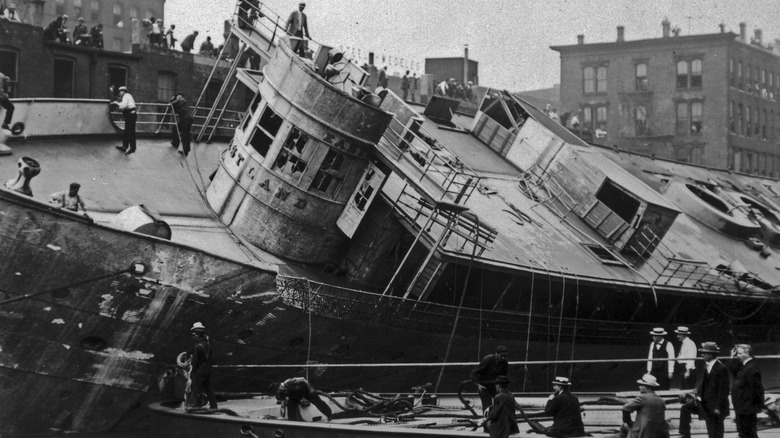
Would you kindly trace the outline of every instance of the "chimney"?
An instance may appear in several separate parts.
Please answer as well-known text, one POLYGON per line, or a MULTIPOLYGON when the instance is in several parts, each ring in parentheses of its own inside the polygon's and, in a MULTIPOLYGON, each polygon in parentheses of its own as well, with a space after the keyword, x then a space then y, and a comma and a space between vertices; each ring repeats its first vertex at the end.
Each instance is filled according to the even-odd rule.
POLYGON ((746 24, 745 22, 741 22, 740 24, 739 22, 740 32, 740 40, 745 41, 746 41, 746 24))
POLYGON ((577 34, 577 39, 578 45, 583 45, 584 43, 584 38, 585 38, 584 34, 579 34, 578 36, 577 34))
POLYGON ((617 42, 623 42, 625 41, 624 37, 624 33, 625 27, 621 25, 622 26, 617 26, 617 42))
POLYGON ((762 45, 762 30, 760 29, 755 29, 754 32, 755 38, 754 36, 754 41, 758 46, 762 45))
POLYGON ((725 33, 725 27, 726 27, 725 23, 721 22, 719 25, 720 31, 720 33, 725 33))
POLYGON ((670 23, 666 17, 662 22, 662 37, 665 38, 669 38, 670 36, 670 23))
POLYGON ((463 75, 463 79, 462 84, 467 84, 469 76, 469 57, 468 44, 464 45, 464 54, 463 75))

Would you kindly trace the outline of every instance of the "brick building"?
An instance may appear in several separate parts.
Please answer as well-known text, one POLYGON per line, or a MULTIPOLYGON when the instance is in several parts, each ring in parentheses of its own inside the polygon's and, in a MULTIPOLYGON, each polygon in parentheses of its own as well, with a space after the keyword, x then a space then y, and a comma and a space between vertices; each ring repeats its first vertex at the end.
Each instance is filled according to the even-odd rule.
MULTIPOLYGON (((53 42, 43 41, 43 28, 27 24, 6 23, 7 32, 0 33, 0 71, 11 78, 10 96, 17 98, 47 97, 68 98, 105 99, 109 97, 108 86, 128 85, 137 102, 154 102, 167 103, 175 91, 183 92, 191 104, 198 98, 217 60, 210 57, 152 47, 138 48, 132 53, 115 52, 53 42)), ((222 61, 200 106, 210 106, 222 85, 229 68, 228 62, 222 61)), ((239 85, 228 108, 243 111, 247 108, 246 87, 239 85)))
POLYGON ((780 176, 780 150, 777 145, 780 128, 780 55, 777 47, 765 44, 759 29, 750 40, 746 34, 744 22, 740 24, 740 35, 725 31, 723 24, 719 33, 683 36, 664 19, 661 38, 625 41, 623 26, 618 26, 616 42, 584 44, 584 35, 578 35, 578 44, 550 47, 561 54, 561 113, 579 114, 580 127, 570 129, 592 142, 685 162, 771 176, 780 176))

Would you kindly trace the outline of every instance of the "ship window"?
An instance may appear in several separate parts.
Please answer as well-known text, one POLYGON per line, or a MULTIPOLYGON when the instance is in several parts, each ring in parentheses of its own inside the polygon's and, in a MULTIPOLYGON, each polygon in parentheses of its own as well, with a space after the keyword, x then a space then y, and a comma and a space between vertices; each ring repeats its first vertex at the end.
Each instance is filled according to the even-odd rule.
POLYGON ((12 51, 4 50, 0 49, 0 71, 10 78, 6 85, 7 89, 8 97, 11 98, 15 97, 17 80, 17 53, 12 51))
POLYGON ((58 98, 74 98, 74 77, 75 61, 71 59, 56 58, 54 59, 53 80, 53 97, 58 98))
POLYGON ((246 131, 254 113, 262 101, 262 97, 259 93, 254 96, 254 98, 250 105, 247 105, 249 108, 245 115, 245 119, 242 125, 242 131, 246 131))
POLYGON ((600 245, 592 244, 586 244, 585 247, 594 255, 600 259, 603 263, 607 264, 625 266, 623 262, 610 250, 600 245))
POLYGON ((339 172, 343 165, 344 159, 344 155, 332 149, 330 149, 321 165, 319 170, 315 176, 311 187, 316 190, 323 192, 333 193, 340 186, 342 179, 339 172))
POLYGON ((369 169, 366 173, 365 178, 361 182, 361 186, 355 195, 354 199, 356 206, 359 210, 363 211, 372 195, 375 188, 371 184, 371 180, 374 176, 374 169, 369 169))
POLYGON ((283 173, 287 175, 301 177, 307 166, 307 162, 302 159, 303 152, 310 137, 293 126, 275 162, 275 167, 283 173))
POLYGON ((630 224, 633 220, 640 206, 640 202, 630 195, 623 189, 614 184, 611 180, 607 179, 604 183, 596 195, 596 199, 600 201, 608 208, 620 217, 624 221, 630 224))
POLYGON ((265 157, 283 121, 283 119, 267 107, 261 117, 250 143, 253 147, 261 156, 265 157))
POLYGON ((164 72, 159 72, 157 80, 157 100, 160 102, 169 102, 172 97, 174 96, 176 75, 172 73, 164 72))

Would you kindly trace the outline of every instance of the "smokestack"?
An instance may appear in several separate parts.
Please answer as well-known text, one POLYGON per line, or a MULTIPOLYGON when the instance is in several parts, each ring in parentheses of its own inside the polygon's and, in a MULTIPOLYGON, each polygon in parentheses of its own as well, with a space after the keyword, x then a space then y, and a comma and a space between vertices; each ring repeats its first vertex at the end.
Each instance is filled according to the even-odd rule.
POLYGON ((621 25, 622 26, 617 26, 617 42, 623 42, 625 41, 624 37, 624 33, 625 27, 621 25))
POLYGON ((469 57, 468 44, 464 45, 464 56, 463 75, 463 79, 462 83, 467 84, 469 76, 469 57))
POLYGON ((755 37, 754 38, 754 42, 758 45, 762 45, 762 30, 760 29, 755 29, 754 32, 755 37))
POLYGON ((577 34, 577 39, 578 45, 583 45, 584 43, 584 38, 585 38, 584 34, 579 34, 578 36, 577 34))
POLYGON ((720 32, 721 33, 725 33, 725 27, 726 27, 725 23, 720 22, 722 23, 719 24, 720 32))
POLYGON ((666 17, 662 22, 662 37, 665 38, 669 38, 670 36, 670 23, 666 17))
POLYGON ((740 38, 742 41, 746 41, 746 24, 745 22, 741 22, 740 24, 739 22, 740 32, 740 38))

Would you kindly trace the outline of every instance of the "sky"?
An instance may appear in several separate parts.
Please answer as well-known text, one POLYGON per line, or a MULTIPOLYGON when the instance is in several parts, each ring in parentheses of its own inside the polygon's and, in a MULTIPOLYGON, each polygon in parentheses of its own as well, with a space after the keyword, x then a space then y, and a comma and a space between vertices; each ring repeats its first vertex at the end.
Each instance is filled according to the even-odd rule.
MULTIPOLYGON (((519 91, 547 88, 559 83, 560 73, 559 55, 550 46, 576 44, 578 34, 585 34, 585 43, 615 42, 618 25, 625 25, 625 40, 634 40, 660 37, 664 17, 681 29, 681 35, 716 33, 720 31, 718 25, 724 22, 727 31, 739 33, 739 22, 746 22, 748 36, 752 37, 756 28, 762 29, 764 43, 780 39, 780 0, 723 1, 719 0, 491 0, 309 0, 305 11, 313 39, 320 43, 345 49, 347 53, 359 56, 362 65, 369 51, 375 52, 375 64, 382 66, 387 64, 391 73, 399 73, 408 68, 423 73, 425 57, 462 57, 468 44, 469 58, 479 62, 479 85, 519 91)), ((195 29, 199 31, 196 48, 209 34, 217 47, 223 40, 223 22, 231 17, 236 4, 235 0, 166 0, 165 25, 176 24, 176 38, 180 41, 195 29)), ((298 0, 269 0, 263 3, 283 18, 297 8, 298 0)))

